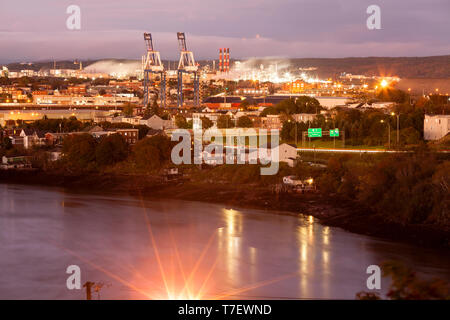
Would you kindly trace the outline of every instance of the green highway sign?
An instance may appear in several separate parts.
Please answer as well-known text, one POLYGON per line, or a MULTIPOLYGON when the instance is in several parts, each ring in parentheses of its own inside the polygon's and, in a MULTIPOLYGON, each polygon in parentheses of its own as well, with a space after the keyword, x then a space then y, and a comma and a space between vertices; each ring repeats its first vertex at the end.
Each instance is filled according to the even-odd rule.
POLYGON ((322 129, 320 128, 309 128, 308 131, 308 137, 322 137, 322 129))
POLYGON ((338 137, 339 135, 339 129, 331 129, 330 132, 330 137, 338 137))

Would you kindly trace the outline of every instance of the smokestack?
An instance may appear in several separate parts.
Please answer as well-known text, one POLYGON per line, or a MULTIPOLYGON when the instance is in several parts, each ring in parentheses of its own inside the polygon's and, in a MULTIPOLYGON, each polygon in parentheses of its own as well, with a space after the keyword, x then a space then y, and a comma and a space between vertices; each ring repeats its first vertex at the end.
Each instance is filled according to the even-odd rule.
POLYGON ((222 69, 222 48, 220 48, 219 51, 219 72, 220 72, 224 71, 222 69))
POLYGON ((229 65, 230 59, 230 51, 228 47, 227 49, 227 59, 226 70, 227 74, 230 70, 230 63, 229 65))

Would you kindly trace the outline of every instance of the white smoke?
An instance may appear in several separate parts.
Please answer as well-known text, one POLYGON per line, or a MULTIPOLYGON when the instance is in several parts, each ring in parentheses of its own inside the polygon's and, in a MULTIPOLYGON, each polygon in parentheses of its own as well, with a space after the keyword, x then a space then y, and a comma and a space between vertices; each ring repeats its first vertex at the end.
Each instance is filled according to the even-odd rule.
POLYGON ((130 76, 135 76, 140 77, 142 70, 140 61, 125 61, 107 60, 103 60, 94 63, 85 68, 84 71, 86 73, 100 73, 107 74, 115 78, 126 78, 130 76))
POLYGON ((264 58, 262 59, 253 58, 243 61, 235 61, 229 73, 218 74, 216 78, 224 78, 228 80, 233 80, 237 81, 242 80, 251 80, 263 82, 281 83, 295 80, 298 76, 296 71, 288 59, 274 58, 264 58))
POLYGON ((262 82, 283 83, 290 82, 299 79, 309 83, 320 82, 324 82, 316 77, 309 74, 318 69, 314 67, 298 68, 293 65, 289 59, 275 58, 269 58, 253 58, 243 61, 236 61, 233 65, 229 73, 220 73, 215 77, 218 79, 235 80, 233 81, 245 80, 249 80, 262 82))

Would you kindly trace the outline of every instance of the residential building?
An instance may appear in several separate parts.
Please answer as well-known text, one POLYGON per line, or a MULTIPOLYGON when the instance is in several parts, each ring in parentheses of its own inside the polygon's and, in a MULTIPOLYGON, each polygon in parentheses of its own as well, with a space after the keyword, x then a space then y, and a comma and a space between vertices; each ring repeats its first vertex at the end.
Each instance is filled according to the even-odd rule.
POLYGON ((292 117, 296 122, 304 122, 304 123, 313 121, 317 116, 317 114, 312 114, 303 113, 299 114, 293 114, 292 117))
POLYGON ((450 115, 425 115, 424 122, 424 140, 436 140, 440 139, 448 134, 450 130, 450 115))
POLYGON ((281 115, 268 115, 265 117, 261 117, 261 128, 270 129, 276 129, 281 130, 282 128, 282 122, 280 116, 281 115))
POLYGON ((23 147, 27 149, 32 147, 36 145, 39 146, 43 145, 46 143, 45 134, 42 132, 31 129, 22 129, 22 130, 19 136, 23 138, 23 147))
POLYGON ((165 120, 156 115, 154 115, 148 119, 142 119, 140 120, 140 124, 145 125, 153 129, 160 130, 170 129, 175 128, 174 122, 171 120, 165 120))
POLYGON ((125 138, 126 142, 132 145, 133 144, 137 143, 137 142, 139 138, 139 130, 137 129, 118 129, 114 132, 121 135, 125 138))

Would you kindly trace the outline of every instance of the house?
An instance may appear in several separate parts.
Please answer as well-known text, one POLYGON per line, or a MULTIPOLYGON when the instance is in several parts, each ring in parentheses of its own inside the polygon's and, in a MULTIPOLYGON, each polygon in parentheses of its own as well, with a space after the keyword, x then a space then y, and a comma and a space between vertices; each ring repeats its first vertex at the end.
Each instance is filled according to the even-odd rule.
POLYGON ((52 146, 60 144, 64 143, 63 142, 64 137, 68 135, 68 133, 53 133, 49 132, 44 135, 46 143, 46 145, 52 146))
POLYGON ((10 135, 9 138, 11 140, 11 144, 15 146, 24 147, 24 138, 18 135, 10 135))
POLYGON ((302 123, 312 122, 317 116, 317 114, 313 114, 302 113, 298 114, 293 114, 292 117, 296 122, 304 122, 302 123))
POLYGON ((139 123, 140 124, 145 125, 153 129, 162 130, 175 128, 174 124, 172 120, 165 120, 156 115, 154 115, 148 119, 141 119, 139 123))
MULTIPOLYGON (((228 155, 226 151, 228 148, 235 149, 231 147, 225 147, 223 152, 223 162, 230 161, 227 163, 246 163, 255 164, 259 162, 265 164, 276 160, 276 162, 286 162, 290 167, 294 167, 298 158, 296 145, 284 143, 272 149, 271 145, 261 146, 257 148, 251 147, 244 147, 233 150, 228 155), (275 159, 274 152, 278 152, 278 159, 275 159)), ((214 152, 203 155, 203 159, 209 161, 208 164, 216 164, 217 160, 221 156, 215 157, 214 152)))
POLYGON ((147 133, 146 137, 151 137, 159 135, 167 136, 165 132, 166 131, 154 129, 150 128, 147 133))
MULTIPOLYGON (((282 143, 278 147, 273 148, 269 145, 258 148, 259 159, 265 159, 265 161, 274 161, 273 152, 278 152, 278 162, 283 162, 287 163, 290 167, 294 167, 296 163, 298 156, 297 151, 297 147, 293 144, 282 143)), ((251 157, 255 157, 254 153, 251 157)))
POLYGON ((124 117, 122 118, 122 122, 127 123, 134 125, 138 125, 141 124, 140 122, 142 118, 143 117, 137 116, 133 116, 135 117, 124 117))
POLYGON ((268 115, 265 117, 261 117, 261 127, 267 129, 276 129, 281 130, 282 128, 282 123, 281 119, 279 115, 268 115))
POLYGON ((23 144, 24 148, 28 148, 27 149, 36 145, 45 145, 46 140, 45 139, 45 135, 43 132, 37 131, 33 129, 22 129, 22 130, 19 136, 24 138, 23 139, 23 144))
POLYGON ((20 156, 12 157, 3 156, 2 158, 2 162, 0 166, 0 169, 5 170, 12 169, 16 169, 31 168, 31 157, 24 156, 20 156))
POLYGON ((137 129, 118 129, 114 132, 121 135, 125 138, 126 142, 132 145, 133 144, 137 143, 137 142, 139 139, 139 130, 137 129))
POLYGON ((450 115, 425 115, 424 122, 424 140, 436 140, 440 139, 448 134, 450 130, 450 115))
POLYGON ((55 150, 47 151, 48 159, 50 161, 56 161, 60 159, 61 159, 62 152, 61 149, 53 149, 55 150))

